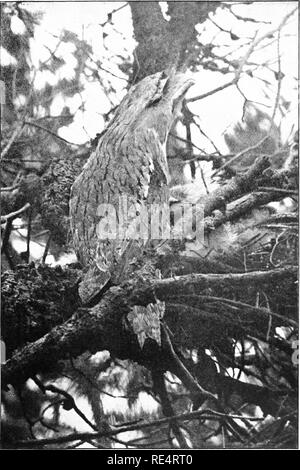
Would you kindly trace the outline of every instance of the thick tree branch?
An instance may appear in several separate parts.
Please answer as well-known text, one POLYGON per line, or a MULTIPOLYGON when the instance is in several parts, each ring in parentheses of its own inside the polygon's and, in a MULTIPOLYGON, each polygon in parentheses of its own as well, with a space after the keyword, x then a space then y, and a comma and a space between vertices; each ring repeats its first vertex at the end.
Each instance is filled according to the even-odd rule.
MULTIPOLYGON (((75 357, 88 350, 94 352, 101 350, 108 350, 115 356, 130 358, 138 362, 145 363, 149 360, 145 351, 141 352, 135 338, 131 338, 129 334, 122 327, 122 319, 132 305, 145 305, 158 299, 162 301, 170 301, 173 297, 177 297, 179 289, 188 295, 199 294, 218 295, 223 289, 230 295, 246 295, 250 289, 253 293, 260 289, 271 289, 276 295, 276 289, 284 282, 290 286, 286 291, 290 298, 297 275, 297 267, 289 267, 270 271, 254 272, 238 274, 196 274, 185 276, 179 276, 172 279, 152 280, 143 285, 140 280, 135 282, 131 281, 122 287, 111 288, 105 295, 98 305, 86 311, 79 312, 66 322, 54 328, 47 334, 35 342, 26 346, 15 354, 2 368, 2 386, 23 382, 40 371, 44 372, 56 366, 58 361, 70 356, 75 357)), ((251 313, 251 320, 255 320, 255 313, 251 313)), ((219 318, 213 315, 215 321, 219 323, 219 318)), ((261 312, 257 314, 257 319, 261 319, 261 312)), ((269 320, 266 314, 266 322, 269 320)))
POLYGON ((190 53, 197 39, 197 33, 195 29, 195 25, 203 22, 207 19, 209 11, 215 11, 219 5, 218 2, 168 2, 168 13, 170 17, 170 22, 164 19, 160 6, 157 2, 129 2, 131 7, 133 24, 135 38, 138 43, 135 53, 134 73, 131 81, 138 81, 147 76, 165 69, 171 66, 181 67, 187 65, 190 53), (148 53, 151 49, 151 55, 148 53))
POLYGON ((204 203, 204 215, 210 215, 216 209, 224 207, 224 204, 236 199, 247 193, 252 191, 256 188, 258 179, 262 174, 270 165, 269 157, 263 156, 256 159, 254 163, 247 171, 244 175, 240 175, 233 178, 224 186, 217 189, 207 197, 204 203))

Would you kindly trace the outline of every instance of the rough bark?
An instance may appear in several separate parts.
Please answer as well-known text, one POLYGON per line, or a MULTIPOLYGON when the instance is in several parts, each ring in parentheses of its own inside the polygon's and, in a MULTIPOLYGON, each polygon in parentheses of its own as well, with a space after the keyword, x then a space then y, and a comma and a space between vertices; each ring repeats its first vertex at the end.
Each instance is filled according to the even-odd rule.
MULTIPOLYGON (((101 350, 109 350, 111 354, 119 357, 132 359, 141 363, 148 363, 147 351, 141 351, 134 337, 130 336, 122 319, 133 305, 145 305, 158 299, 162 301, 170 301, 178 296, 178 289, 184 289, 188 296, 201 295, 219 296, 221 290, 229 299, 238 296, 248 300, 249 290, 255 292, 258 288, 264 290, 268 294, 274 295, 274 312, 280 312, 281 316, 287 319, 274 317, 274 325, 288 323, 295 312, 295 305, 291 308, 284 306, 285 299, 281 297, 281 302, 276 308, 276 304, 280 299, 275 295, 285 282, 285 291, 291 306, 293 297, 296 304, 295 282, 297 275, 297 269, 292 267, 270 271, 239 274, 211 275, 196 274, 188 276, 180 276, 174 279, 154 280, 148 280, 144 286, 133 281, 122 287, 114 287, 106 293, 100 303, 91 309, 81 310, 65 323, 54 328, 46 335, 35 342, 26 346, 17 352, 13 356, 2 368, 2 385, 21 383, 31 376, 41 371, 45 372, 54 368, 59 360, 79 355, 88 350, 94 352, 101 350)), ((245 323, 249 329, 252 325, 257 333, 257 326, 264 331, 268 326, 270 312, 254 308, 242 308, 236 312, 239 328, 236 323, 232 329, 242 331, 245 323)), ((204 329, 209 323, 212 332, 222 319, 222 315, 216 310, 210 319, 204 314, 204 321, 200 323, 204 329)), ((232 324, 232 315, 228 320, 228 330, 232 324)), ((157 358, 162 366, 160 353, 157 358)), ((201 317, 201 311, 197 314, 201 317)))
POLYGON ((158 2, 130 2, 133 24, 135 38, 138 43, 135 53, 135 60, 132 81, 136 82, 151 74, 164 70, 172 66, 179 68, 187 67, 191 52, 194 52, 197 36, 195 25, 203 22, 207 19, 209 12, 215 11, 219 4, 218 2, 180 2, 168 2, 168 13, 170 17, 170 21, 165 20, 158 2))
POLYGON ((6 345, 6 353, 8 358, 14 350, 38 339, 50 331, 52 327, 64 322, 75 313, 80 306, 80 300, 77 291, 77 282, 80 278, 80 270, 67 268, 63 270, 60 266, 53 268, 43 265, 36 267, 33 263, 29 265, 18 265, 16 270, 4 272, 1 279, 1 335, 6 345))

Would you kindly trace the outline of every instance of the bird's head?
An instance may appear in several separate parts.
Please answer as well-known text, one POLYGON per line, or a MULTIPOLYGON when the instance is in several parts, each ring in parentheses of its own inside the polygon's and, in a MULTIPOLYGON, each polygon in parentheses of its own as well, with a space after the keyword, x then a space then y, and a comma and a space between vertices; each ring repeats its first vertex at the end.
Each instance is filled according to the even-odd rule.
POLYGON ((166 141, 166 138, 173 121, 181 107, 182 101, 187 91, 195 82, 185 74, 178 73, 171 71, 170 73, 160 72, 145 78, 131 88, 121 103, 110 127, 116 128, 120 124, 126 127, 128 132, 141 128, 152 128, 157 132, 162 143, 166 141))
POLYGON ((159 136, 161 143, 165 143, 171 126, 174 120, 180 111, 183 99, 189 88, 194 84, 194 80, 184 74, 172 72, 168 74, 163 72, 148 77, 141 82, 144 89, 147 87, 149 89, 149 93, 147 97, 147 101, 141 111, 137 121, 135 123, 136 127, 153 128, 159 136), (151 83, 150 87, 146 82, 151 83), (142 83, 145 81, 144 86, 142 83))
POLYGON ((172 115, 172 120, 176 117, 181 108, 183 98, 190 87, 195 83, 193 79, 187 75, 182 73, 171 73, 166 83, 164 90, 163 89, 162 104, 166 102, 171 109, 172 115))

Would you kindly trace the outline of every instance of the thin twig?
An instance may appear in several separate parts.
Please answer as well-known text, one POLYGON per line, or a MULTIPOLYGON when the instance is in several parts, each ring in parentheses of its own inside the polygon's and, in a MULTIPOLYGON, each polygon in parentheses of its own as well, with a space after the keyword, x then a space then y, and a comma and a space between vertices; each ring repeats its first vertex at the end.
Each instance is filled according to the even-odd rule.
POLYGON ((33 379, 43 393, 47 391, 59 394, 65 397, 68 407, 67 409, 74 409, 74 410, 93 430, 98 431, 98 429, 84 414, 77 406, 74 399, 69 393, 64 390, 61 389, 56 386, 51 384, 47 385, 45 385, 36 377, 33 378, 33 379))
POLYGON ((23 122, 27 125, 32 126, 43 131, 48 133, 58 139, 70 145, 76 146, 77 147, 81 147, 81 145, 79 144, 74 143, 67 140, 57 134, 49 129, 46 128, 36 123, 36 122, 26 120, 23 122))
POLYGON ((1 153, 1 160, 6 156, 14 142, 17 138, 19 138, 22 133, 25 126, 25 122, 23 120, 17 127, 13 133, 7 144, 1 153))
POLYGON ((26 250, 26 262, 29 263, 30 255, 30 244, 32 225, 32 213, 31 206, 28 210, 28 222, 27 231, 26 250))
POLYGON ((280 188, 272 187, 263 187, 264 186, 256 188, 258 191, 267 192, 280 193, 293 195, 297 195, 299 194, 297 190, 293 190, 280 188))
POLYGON ((16 211, 15 211, 3 216, 1 216, 1 224, 4 223, 5 223, 9 220, 13 220, 15 219, 25 212, 31 207, 30 203, 26 203, 24 206, 16 211))
MULTIPOLYGON (((60 443, 70 442, 76 440, 96 439, 100 437, 109 437, 120 433, 151 428, 151 427, 163 425, 172 421, 175 417, 167 417, 149 422, 132 425, 134 426, 129 425, 125 427, 109 431, 91 433, 87 432, 80 433, 78 432, 54 438, 48 438, 36 440, 28 440, 16 441, 15 445, 22 448, 49 445, 60 443)), ((223 413, 208 409, 210 410, 198 410, 193 412, 183 413, 176 416, 176 419, 182 421, 198 419, 209 420, 223 420, 229 417, 233 419, 238 419, 244 422, 247 421, 264 421, 265 418, 249 416, 235 415, 231 415, 223 413)))
POLYGON ((52 235, 51 233, 50 233, 46 243, 42 258, 42 264, 46 264, 45 263, 48 253, 50 246, 52 235))

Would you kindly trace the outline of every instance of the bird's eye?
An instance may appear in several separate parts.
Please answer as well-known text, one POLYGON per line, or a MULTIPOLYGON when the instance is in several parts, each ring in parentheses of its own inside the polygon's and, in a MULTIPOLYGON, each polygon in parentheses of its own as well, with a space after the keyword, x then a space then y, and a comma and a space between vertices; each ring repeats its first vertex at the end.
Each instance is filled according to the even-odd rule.
POLYGON ((147 107, 154 106, 160 102, 161 100, 161 96, 156 96, 151 100, 150 100, 147 106, 147 107))

